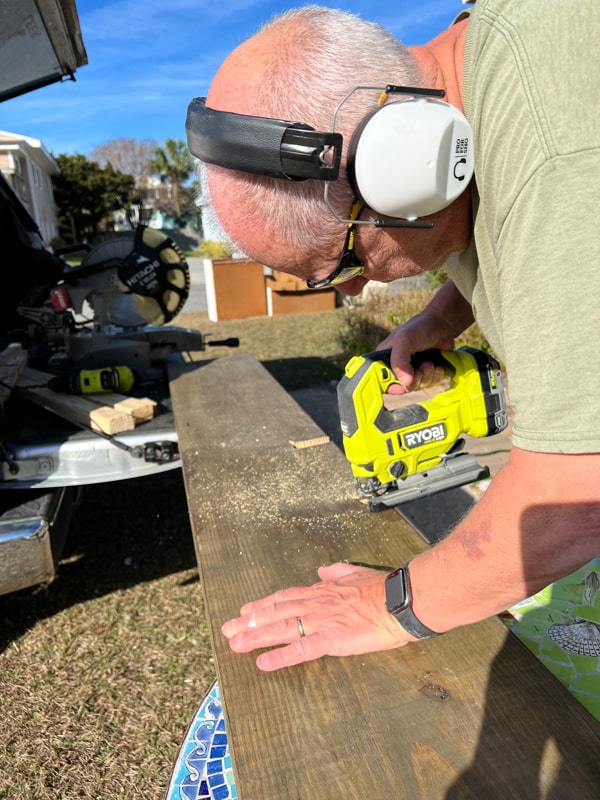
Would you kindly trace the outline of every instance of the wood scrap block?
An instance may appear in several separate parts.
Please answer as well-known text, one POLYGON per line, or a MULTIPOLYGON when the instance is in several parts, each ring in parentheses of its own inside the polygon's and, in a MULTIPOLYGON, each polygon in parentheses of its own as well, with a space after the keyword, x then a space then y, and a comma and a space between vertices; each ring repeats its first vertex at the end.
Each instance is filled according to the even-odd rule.
POLYGON ((152 419, 156 413, 157 403, 149 398, 143 398, 129 397, 113 404, 113 408, 118 411, 131 415, 136 423, 143 422, 152 419))
POLYGON ((101 406, 93 409, 89 414, 92 429, 97 430, 110 435, 126 431, 131 430, 135 427, 135 422, 130 414, 120 412, 109 406, 101 406))
POLYGON ((328 435, 326 435, 315 437, 299 441, 294 440, 290 440, 290 445, 296 449, 302 449, 317 446, 328 443, 332 440, 330 438, 328 435))
POLYGON ((93 393, 86 396, 90 401, 102 406, 110 406, 122 413, 125 413, 131 416, 136 424, 150 420, 155 416, 158 404, 157 402, 149 398, 128 397, 124 395, 113 393, 93 393))

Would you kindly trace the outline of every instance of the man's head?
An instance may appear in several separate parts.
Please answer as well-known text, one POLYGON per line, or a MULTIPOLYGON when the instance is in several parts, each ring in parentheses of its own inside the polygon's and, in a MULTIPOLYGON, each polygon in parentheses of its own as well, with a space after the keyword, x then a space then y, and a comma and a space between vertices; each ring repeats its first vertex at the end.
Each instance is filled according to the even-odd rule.
MULTIPOLYGON (((380 26, 339 11, 312 6, 287 13, 269 23, 237 49, 223 62, 210 88, 206 104, 212 108, 248 115, 301 121, 320 131, 331 130, 334 111, 342 99, 356 86, 424 85, 415 60, 408 50, 380 26)), ((208 190, 215 213, 227 234, 246 254, 267 265, 309 279, 321 279, 330 273, 338 259, 348 229, 325 204, 322 181, 292 181, 258 176, 209 165, 206 171, 208 190)), ((436 267, 442 244, 439 225, 434 238, 430 231, 387 231, 364 225, 356 235, 366 269, 366 277, 389 280, 436 267)), ((355 93, 341 108, 336 119, 336 128, 348 142, 359 122, 377 106, 377 93, 355 93)), ((348 218, 354 197, 346 173, 346 152, 342 154, 340 177, 329 185, 329 202, 340 219, 348 218)), ((343 289, 356 294, 367 280, 356 277, 343 289)), ((367 208, 360 219, 375 218, 367 208)))

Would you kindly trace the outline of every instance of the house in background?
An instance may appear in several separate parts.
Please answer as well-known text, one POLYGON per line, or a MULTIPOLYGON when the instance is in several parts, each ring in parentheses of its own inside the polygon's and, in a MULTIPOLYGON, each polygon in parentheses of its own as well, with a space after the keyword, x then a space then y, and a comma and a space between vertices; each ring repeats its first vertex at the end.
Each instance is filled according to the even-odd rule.
POLYGON ((51 176, 59 172, 56 162, 44 147, 40 139, 0 130, 0 168, 14 192, 38 225, 45 245, 49 246, 52 240, 58 236, 58 223, 51 182, 51 176))

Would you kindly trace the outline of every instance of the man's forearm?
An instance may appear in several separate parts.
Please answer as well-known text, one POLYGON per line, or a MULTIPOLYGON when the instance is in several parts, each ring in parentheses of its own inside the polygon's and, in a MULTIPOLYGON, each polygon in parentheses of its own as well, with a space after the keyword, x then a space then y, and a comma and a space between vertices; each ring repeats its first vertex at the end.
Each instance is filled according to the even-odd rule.
POLYGON ((540 454, 514 449, 508 463, 493 480, 485 494, 468 515, 446 539, 413 560, 410 569, 415 614, 425 625, 439 632, 474 622, 500 612, 588 562, 600 552, 600 507, 597 496, 599 477, 598 455, 568 455, 540 454))
POLYGON ((448 280, 441 286, 425 309, 424 313, 432 315, 439 319, 441 324, 446 326, 451 337, 456 338, 475 321, 471 305, 463 296, 452 281, 448 280))

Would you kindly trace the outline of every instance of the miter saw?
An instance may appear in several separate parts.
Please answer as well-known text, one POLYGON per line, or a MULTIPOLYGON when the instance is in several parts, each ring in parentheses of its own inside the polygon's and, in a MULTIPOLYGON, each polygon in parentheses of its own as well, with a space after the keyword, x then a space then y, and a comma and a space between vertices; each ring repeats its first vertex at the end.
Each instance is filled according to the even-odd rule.
MULTIPOLYGON (((157 378, 155 364, 163 362, 173 352, 205 350, 207 342, 199 331, 165 325, 181 311, 189 294, 190 282, 189 268, 183 253, 176 243, 162 232, 140 225, 134 233, 113 238, 92 247, 80 243, 56 252, 64 260, 63 279, 49 289, 49 300, 42 305, 28 303, 26 298, 17 309, 20 316, 28 321, 30 339, 54 349, 51 371, 93 369, 118 365, 127 367, 143 380, 157 378)), ((236 346, 236 339, 207 343, 236 346)))
POLYGON ((428 350, 418 354, 412 360, 413 366, 428 362, 443 368, 450 385, 432 398, 397 409, 386 409, 385 394, 390 385, 398 382, 390 366, 391 350, 378 351, 352 358, 348 363, 337 390, 344 449, 356 479, 359 498, 367 503, 370 510, 376 511, 489 477, 489 468, 480 465, 475 457, 463 451, 464 441, 461 436, 486 437, 501 432, 507 426, 507 412, 500 365, 491 355, 464 345, 453 351, 428 350))

